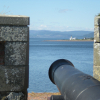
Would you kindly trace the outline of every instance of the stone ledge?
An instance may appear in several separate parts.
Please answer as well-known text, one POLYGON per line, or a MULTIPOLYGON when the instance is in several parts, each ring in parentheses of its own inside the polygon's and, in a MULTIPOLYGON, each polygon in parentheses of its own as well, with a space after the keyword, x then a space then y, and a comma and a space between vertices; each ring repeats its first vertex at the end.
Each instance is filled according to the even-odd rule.
POLYGON ((28 16, 14 15, 0 15, 0 25, 29 25, 29 17, 28 16))

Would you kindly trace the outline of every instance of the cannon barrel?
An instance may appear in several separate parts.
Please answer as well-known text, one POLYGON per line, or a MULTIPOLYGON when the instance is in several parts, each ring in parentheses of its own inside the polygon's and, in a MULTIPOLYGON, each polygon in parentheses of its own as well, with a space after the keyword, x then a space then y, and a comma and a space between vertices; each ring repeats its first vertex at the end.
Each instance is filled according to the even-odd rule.
POLYGON ((100 100, 100 82, 91 76, 82 72, 75 68, 73 64, 69 61, 64 59, 60 59, 52 63, 49 69, 49 74, 48 72, 50 80, 56 85, 61 94, 62 97, 63 95, 64 100, 100 100))

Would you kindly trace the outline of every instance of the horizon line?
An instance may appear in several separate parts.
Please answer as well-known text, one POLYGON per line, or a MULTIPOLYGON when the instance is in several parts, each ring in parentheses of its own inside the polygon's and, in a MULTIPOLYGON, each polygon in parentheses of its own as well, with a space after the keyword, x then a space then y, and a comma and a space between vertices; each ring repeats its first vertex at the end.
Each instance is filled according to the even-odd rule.
MULTIPOLYGON (((69 31, 58 31, 61 32, 65 32, 76 31, 88 31, 90 30, 71 30, 69 31)), ((33 30, 36 31, 56 31, 54 30, 33 30)), ((93 32, 95 31, 90 31, 92 32, 93 32)), ((33 29, 28 29, 31 30, 33 29)))

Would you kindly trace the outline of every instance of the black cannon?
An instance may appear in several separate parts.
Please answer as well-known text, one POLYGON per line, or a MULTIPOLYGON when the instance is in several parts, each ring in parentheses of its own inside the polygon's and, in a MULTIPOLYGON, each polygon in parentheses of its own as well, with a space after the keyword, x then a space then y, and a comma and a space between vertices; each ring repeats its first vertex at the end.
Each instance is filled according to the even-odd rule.
POLYGON ((49 69, 49 77, 52 82, 56 85, 61 94, 61 96, 51 96, 50 100, 100 100, 100 82, 91 76, 84 73, 75 68, 73 64, 69 61, 64 59, 59 59, 61 60, 58 60, 53 63, 52 64, 49 69))

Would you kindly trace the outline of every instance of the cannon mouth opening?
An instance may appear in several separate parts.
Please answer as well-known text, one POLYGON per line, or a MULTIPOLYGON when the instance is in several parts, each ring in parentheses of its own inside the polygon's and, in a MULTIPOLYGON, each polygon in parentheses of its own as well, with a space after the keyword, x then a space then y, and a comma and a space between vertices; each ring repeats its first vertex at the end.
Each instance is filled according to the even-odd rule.
POLYGON ((63 59, 59 59, 55 61, 51 64, 51 65, 49 69, 48 75, 49 73, 49 78, 52 82, 53 83, 55 84, 54 79, 54 73, 56 69, 62 65, 70 65, 74 67, 74 66, 69 60, 63 59))

